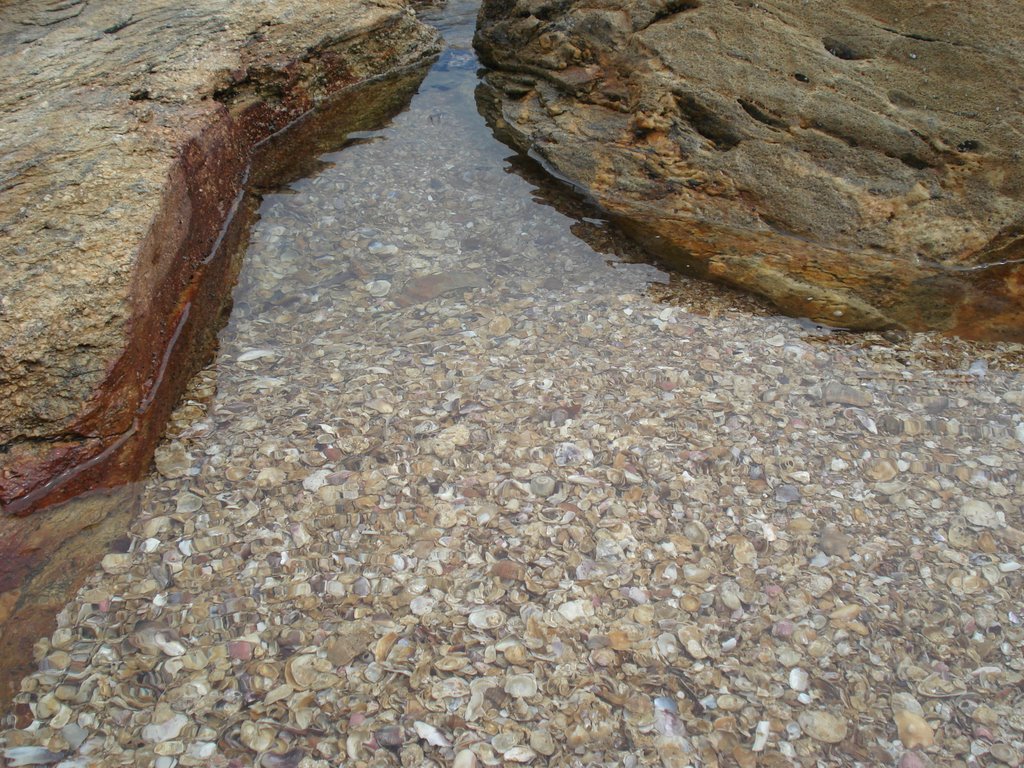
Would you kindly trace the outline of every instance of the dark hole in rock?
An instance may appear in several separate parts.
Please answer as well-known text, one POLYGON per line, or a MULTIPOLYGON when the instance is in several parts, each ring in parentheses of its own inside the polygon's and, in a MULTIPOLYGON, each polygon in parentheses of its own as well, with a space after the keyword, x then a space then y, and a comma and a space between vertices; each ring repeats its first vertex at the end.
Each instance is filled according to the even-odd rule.
POLYGON ((695 10, 701 7, 699 0, 669 0, 665 4, 665 6, 656 12, 651 23, 653 23, 677 14, 689 11, 695 10))
POLYGON ((675 100, 681 112, 687 119, 693 129, 702 136, 712 142, 718 150, 727 150, 733 148, 742 141, 742 136, 720 115, 713 109, 702 103, 692 94, 675 94, 675 100))
POLYGON ((797 72, 793 74, 793 77, 800 82, 805 83, 810 82, 810 78, 802 73, 797 72))
POLYGON ((898 159, 905 165, 916 170, 923 170, 932 167, 932 164, 921 158, 909 153, 907 153, 898 157, 898 159))
POLYGON ((980 149, 980 143, 975 140, 970 139, 960 142, 957 146, 957 150, 960 152, 974 152, 980 149))
POLYGON ((836 57, 843 60, 862 60, 872 58, 865 54, 860 53, 848 45, 832 38, 825 38, 822 42, 827 52, 836 57))
POLYGON ((749 116, 758 121, 773 128, 785 130, 789 127, 787 123, 779 117, 766 111, 764 107, 751 101, 742 98, 737 100, 741 107, 749 116))

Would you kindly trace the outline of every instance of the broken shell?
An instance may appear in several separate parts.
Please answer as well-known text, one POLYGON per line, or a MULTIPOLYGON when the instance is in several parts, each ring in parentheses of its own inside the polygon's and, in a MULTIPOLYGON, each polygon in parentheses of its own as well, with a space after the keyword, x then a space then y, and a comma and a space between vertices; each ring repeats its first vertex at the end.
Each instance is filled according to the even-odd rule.
POLYGON ((328 659, 309 654, 297 654, 289 659, 285 666, 285 678, 290 686, 298 690, 319 690, 330 687, 338 680, 337 676, 331 674, 332 664, 328 659))
POLYGON ((498 628, 504 624, 506 619, 505 614, 495 608, 481 608, 470 613, 468 621, 471 626, 478 629, 487 630, 498 628))
POLYGON ((434 726, 428 723, 421 721, 414 722, 414 729, 418 737, 422 739, 432 746, 443 747, 451 747, 451 741, 434 726))
POLYGON ((276 729, 270 725, 248 721, 244 721, 240 727, 239 740, 247 747, 257 753, 266 751, 273 744, 276 737, 276 729))
POLYGON ((797 720, 803 731, 817 741, 834 744, 841 742, 846 738, 848 727, 845 720, 827 711, 821 710, 817 711, 807 711, 800 713, 797 720))
POLYGON ((504 690, 509 694, 517 698, 528 698, 537 694, 538 689, 536 678, 531 674, 510 675, 506 680, 504 690))

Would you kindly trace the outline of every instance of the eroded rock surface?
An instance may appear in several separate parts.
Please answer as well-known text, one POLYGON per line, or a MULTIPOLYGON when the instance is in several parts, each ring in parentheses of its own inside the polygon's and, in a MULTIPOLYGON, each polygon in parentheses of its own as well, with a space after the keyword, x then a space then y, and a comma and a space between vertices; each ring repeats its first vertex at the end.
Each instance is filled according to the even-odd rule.
POLYGON ((859 0, 736 2, 729 0, 634 0, 624 3, 564 0, 484 0, 475 45, 492 69, 493 117, 514 143, 533 148, 554 170, 581 186, 668 260, 765 295, 793 314, 854 328, 936 328, 974 337, 1024 339, 1024 166, 1021 161, 1024 144, 1024 11, 1019 5, 979 1, 963 3, 859 0))
POLYGON ((204 0, 186 5, 158 0, 59 3, 33 0, 0 5, 0 259, 0 505, 15 513, 81 490, 102 474, 124 472, 138 457, 134 444, 153 406, 183 384, 189 367, 170 350, 197 320, 199 300, 208 287, 197 285, 199 270, 223 242, 223 227, 237 201, 253 145, 345 87, 417 63, 437 50, 436 33, 419 23, 403 1, 343 0, 339 2, 204 0))

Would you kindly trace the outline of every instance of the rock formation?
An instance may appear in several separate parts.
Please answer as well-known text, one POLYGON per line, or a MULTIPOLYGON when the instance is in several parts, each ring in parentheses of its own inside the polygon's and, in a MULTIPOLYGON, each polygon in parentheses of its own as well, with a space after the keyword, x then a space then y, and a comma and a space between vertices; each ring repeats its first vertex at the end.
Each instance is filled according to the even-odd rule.
POLYGON ((1024 8, 991 0, 964 2, 893 0, 626 0, 484 0, 475 42, 493 85, 491 117, 512 143, 533 150, 551 169, 587 191, 600 205, 671 264, 763 294, 790 313, 833 325, 857 328, 939 329, 973 337, 1024 339, 1024 8))
POLYGON ((50 630, 54 616, 98 558, 117 547, 139 493, 132 485, 70 499, 81 491, 134 479, 144 472, 168 413, 194 369, 210 354, 254 204, 243 192, 257 143, 260 162, 252 168, 257 186, 314 163, 316 153, 336 148, 345 131, 374 128, 408 102, 438 45, 436 33, 418 22, 404 3, 373 0, 198 1, 0 2, 0 281, 0 648, 0 712, 31 662, 31 644, 50 630), (286 147, 275 132, 289 124, 286 147), (375 82, 384 75, 405 71, 401 77, 375 82), (68 498, 38 514, 24 514, 68 498))
POLYGON ((205 0, 184 5, 163 0, 108 0, 104 3, 29 1, 0 3, 0 137, 0 457, 0 507, 17 514, 79 492, 104 477, 132 475, 163 422, 150 411, 173 402, 192 367, 185 349, 213 328, 220 303, 207 294, 223 287, 198 276, 224 244, 224 225, 236 208, 253 145, 346 87, 420 62, 437 50, 437 33, 420 24, 401 0, 282 1, 205 0))

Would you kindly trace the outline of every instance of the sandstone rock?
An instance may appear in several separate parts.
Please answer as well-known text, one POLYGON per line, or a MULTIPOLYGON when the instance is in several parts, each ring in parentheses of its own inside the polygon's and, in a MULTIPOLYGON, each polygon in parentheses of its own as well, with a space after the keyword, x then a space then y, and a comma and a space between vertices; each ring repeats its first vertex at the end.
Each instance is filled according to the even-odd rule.
POLYGON ((134 473, 161 427, 160 409, 169 407, 212 337, 228 280, 210 273, 232 237, 223 225, 234 214, 254 144, 349 86, 418 63, 437 50, 436 33, 419 23, 403 0, 281 0, 203 0, 185 5, 159 0, 52 3, 42 0, 0 4, 0 137, 0 414, 0 504, 17 513, 78 492, 105 476, 134 473))
POLYGON ((758 292, 793 314, 833 325, 860 328, 934 328, 977 337, 1024 339, 1024 122, 1022 115, 1024 8, 1007 3, 922 4, 908 0, 769 0, 755 4, 715 0, 629 0, 619 3, 561 0, 484 0, 475 42, 484 63, 493 68, 486 104, 495 126, 511 143, 530 148, 555 172, 578 185, 665 260, 678 267, 758 292))

